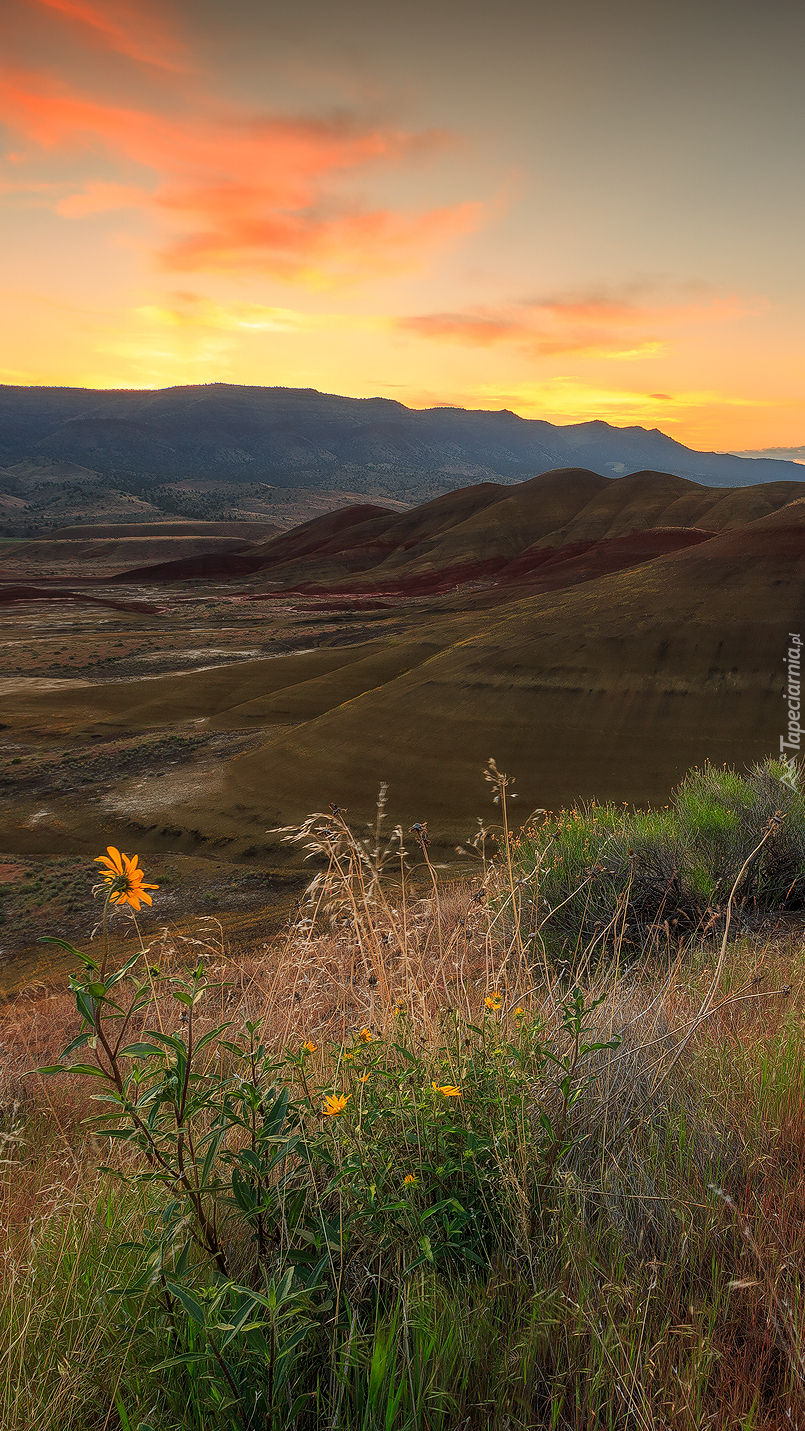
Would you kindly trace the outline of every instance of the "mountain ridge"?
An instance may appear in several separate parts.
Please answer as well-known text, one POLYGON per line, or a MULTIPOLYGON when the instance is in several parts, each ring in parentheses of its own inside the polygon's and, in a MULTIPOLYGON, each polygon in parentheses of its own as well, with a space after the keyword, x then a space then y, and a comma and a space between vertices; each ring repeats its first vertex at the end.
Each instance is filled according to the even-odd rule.
POLYGON ((513 483, 558 467, 587 467, 609 478, 651 468, 720 486, 746 486, 768 481, 799 480, 803 469, 795 461, 695 451, 656 428, 615 427, 599 419, 561 426, 542 419, 523 418, 507 409, 493 411, 444 406, 415 410, 390 397, 353 398, 306 389, 216 383, 149 390, 0 387, 0 490, 13 494, 14 467, 21 463, 73 464, 107 478, 129 478, 127 490, 142 494, 143 486, 188 479, 264 483, 278 488, 325 487, 416 500, 487 479, 513 483))

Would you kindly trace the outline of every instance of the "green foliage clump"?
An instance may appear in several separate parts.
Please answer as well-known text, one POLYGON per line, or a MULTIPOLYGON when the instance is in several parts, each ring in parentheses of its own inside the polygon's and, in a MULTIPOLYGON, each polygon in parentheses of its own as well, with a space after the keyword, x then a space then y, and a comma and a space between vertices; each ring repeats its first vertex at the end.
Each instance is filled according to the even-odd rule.
POLYGON ((786 761, 768 759, 744 775, 708 764, 689 772, 665 809, 643 811, 593 804, 576 807, 523 834, 517 851, 521 871, 535 872, 539 893, 531 905, 531 934, 533 943, 570 958, 585 948, 596 957, 609 946, 632 950, 705 932, 721 932, 730 895, 744 920, 775 910, 795 911, 805 907, 805 801, 796 768, 786 761))

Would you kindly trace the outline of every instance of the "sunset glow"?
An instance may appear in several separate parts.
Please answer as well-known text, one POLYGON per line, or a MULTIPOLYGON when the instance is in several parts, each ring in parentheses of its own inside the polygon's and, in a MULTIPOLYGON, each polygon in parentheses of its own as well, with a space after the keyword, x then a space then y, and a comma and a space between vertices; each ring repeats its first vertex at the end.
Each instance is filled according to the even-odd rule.
POLYGON ((625 0, 605 15, 589 0, 565 19, 543 6, 506 5, 494 24, 480 5, 377 14, 355 0, 336 14, 312 0, 293 9, 247 0, 131 4, 124 0, 7 0, 2 22, 0 198, 4 207, 0 382, 140 388, 213 381, 308 387, 358 396, 383 395, 414 406, 502 407, 563 423, 593 418, 659 427, 692 446, 736 450, 805 442, 799 192, 792 197, 802 99, 793 66, 805 21, 793 8, 732 9, 729 35, 695 8, 647 14, 625 0))

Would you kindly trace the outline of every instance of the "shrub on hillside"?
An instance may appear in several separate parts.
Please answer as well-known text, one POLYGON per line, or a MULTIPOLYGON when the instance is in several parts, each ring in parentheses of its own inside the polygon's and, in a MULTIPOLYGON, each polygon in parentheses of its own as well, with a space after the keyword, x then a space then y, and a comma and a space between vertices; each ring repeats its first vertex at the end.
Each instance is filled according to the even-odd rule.
POLYGON ((584 804, 525 832, 519 844, 520 871, 537 869, 533 885, 537 891, 530 905, 532 943, 569 957, 585 948, 598 956, 606 947, 623 946, 626 953, 655 942, 678 944, 678 937, 722 930, 727 903, 735 885, 734 906, 745 922, 773 911, 791 911, 805 908, 805 801, 795 766, 769 758, 743 776, 726 767, 705 766, 689 772, 664 810, 630 811, 611 805, 584 804))

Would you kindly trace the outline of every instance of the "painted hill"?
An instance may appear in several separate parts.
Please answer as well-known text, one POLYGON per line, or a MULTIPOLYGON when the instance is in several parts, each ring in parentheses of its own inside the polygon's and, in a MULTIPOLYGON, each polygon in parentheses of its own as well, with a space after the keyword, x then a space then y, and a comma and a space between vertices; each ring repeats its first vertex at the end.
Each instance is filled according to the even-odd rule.
POLYGON ((643 472, 611 480, 586 469, 563 469, 546 473, 512 487, 489 483, 464 488, 402 513, 358 505, 316 519, 241 552, 199 557, 122 573, 119 579, 164 582, 203 578, 250 578, 253 590, 302 592, 311 595, 394 594, 412 595, 441 592, 472 582, 554 588, 637 564, 666 552, 701 542, 719 531, 736 528, 805 495, 805 483, 770 483, 747 488, 712 488, 665 473, 643 472))
MULTIPOLYGON (((628 502, 599 511, 596 544, 633 544, 642 561, 550 591, 510 589, 505 605, 456 607, 445 597, 397 608, 376 639, 351 646, 341 643, 207 671, 161 676, 143 683, 60 685, 58 692, 19 689, 4 705, 6 728, 48 738, 54 728, 105 736, 201 720, 210 731, 253 731, 261 735, 257 746, 227 761, 195 788, 152 798, 151 813, 136 831, 140 846, 166 840, 178 848, 213 846, 238 852, 277 850, 269 830, 336 801, 358 822, 369 817, 380 780, 390 781, 393 815, 405 825, 427 818, 443 846, 468 836, 483 810, 494 820, 479 773, 489 754, 517 777, 521 818, 534 806, 556 807, 585 797, 661 804, 687 767, 707 759, 744 764, 778 749, 784 723, 783 674, 789 631, 800 631, 805 617, 805 496, 738 525, 741 494, 696 493, 697 514, 722 524, 716 534, 667 522, 669 511, 689 519, 691 492, 670 486, 652 518, 662 525, 608 536, 628 502)), ((577 537, 579 516, 608 490, 580 472, 562 530, 577 537)), ((378 511, 352 521, 328 519, 327 542, 353 539, 362 527, 393 520, 378 511)), ((89 849, 97 836, 78 811, 64 838, 89 849)), ((472 522, 487 498, 475 488, 451 514, 472 522)), ((554 535, 527 523, 520 537, 520 555, 554 535)), ((311 542, 310 524, 295 534, 296 556, 311 542)), ((503 547, 515 525, 510 514, 495 539, 503 547)), ((447 540, 456 522, 438 530, 432 540, 447 540)), ((26 830, 30 848, 47 836, 26 830)), ((750 513, 757 494, 744 494, 750 513)))
POLYGON ((116 487, 144 498, 144 485, 189 479, 268 483, 278 487, 318 487, 415 500, 490 478, 512 483, 557 467, 585 466, 610 477, 655 468, 721 486, 799 479, 800 467, 792 462, 693 451, 655 429, 617 428, 601 421, 558 426, 546 421, 523 419, 513 413, 440 408, 418 411, 386 398, 352 399, 305 389, 267 388, 215 384, 150 391, 113 391, 0 386, 0 467, 11 469, 21 463, 72 464, 115 481, 116 487))

